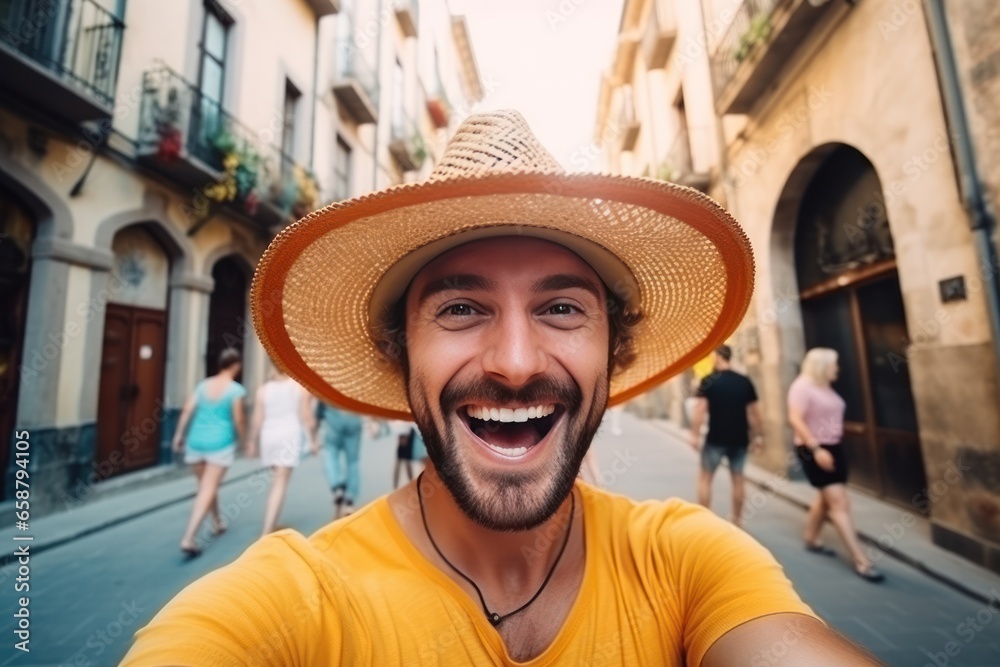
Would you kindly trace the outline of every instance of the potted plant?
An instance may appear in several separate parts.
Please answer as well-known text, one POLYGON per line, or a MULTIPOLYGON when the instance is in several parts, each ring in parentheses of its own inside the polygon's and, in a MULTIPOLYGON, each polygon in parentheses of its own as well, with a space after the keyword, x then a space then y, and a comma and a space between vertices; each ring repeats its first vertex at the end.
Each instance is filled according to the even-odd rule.
POLYGON ((765 41, 769 36, 772 29, 769 12, 765 12, 755 16, 751 21, 747 29, 739 38, 737 47, 734 51, 733 56, 737 63, 741 63, 746 60, 757 45, 765 41))

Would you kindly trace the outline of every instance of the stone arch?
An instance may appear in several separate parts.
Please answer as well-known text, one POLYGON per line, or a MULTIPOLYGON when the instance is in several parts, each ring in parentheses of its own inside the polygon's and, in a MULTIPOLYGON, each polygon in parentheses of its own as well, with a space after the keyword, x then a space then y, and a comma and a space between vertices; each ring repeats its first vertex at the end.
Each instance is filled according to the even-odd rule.
POLYGON ((839 147, 847 144, 832 142, 814 147, 804 154, 795 165, 783 186, 774 210, 768 251, 770 259, 770 280, 774 298, 773 313, 758 314, 758 319, 770 319, 777 328, 781 347, 784 352, 780 373, 783 386, 787 387, 797 372, 798 367, 794 360, 803 358, 805 350, 801 310, 798 299, 799 290, 795 259, 795 234, 803 192, 827 158, 839 147))
POLYGON ((885 186, 873 161, 853 145, 838 142, 819 145, 802 157, 790 173, 776 204, 770 240, 770 269, 775 308, 771 318, 779 328, 781 380, 790 383, 808 346, 835 348, 840 356, 840 376, 835 387, 846 402, 844 434, 838 438, 852 451, 852 484, 902 504, 926 483, 920 450, 919 429, 905 349, 908 337, 907 314, 901 290, 892 235, 893 221, 887 209, 885 186))
POLYGON ((71 211, 61 195, 53 190, 40 176, 28 170, 5 154, 0 151, 0 186, 9 191, 34 216, 37 225, 36 243, 41 239, 57 238, 68 240, 72 238, 74 225, 71 211))
POLYGON ((236 259, 240 266, 244 271, 248 279, 252 279, 257 261, 256 259, 251 259, 252 254, 249 250, 246 244, 236 241, 217 247, 208 253, 202 265, 201 275, 211 276, 213 268, 218 261, 227 257, 236 259))
POLYGON ((166 208, 166 199, 161 196, 151 195, 147 191, 142 208, 125 211, 112 215, 100 223, 95 234, 94 244, 96 248, 110 251, 113 238, 121 229, 136 224, 140 224, 151 233, 164 248, 171 259, 170 275, 172 284, 187 281, 194 264, 193 250, 187 237, 169 221, 166 208))

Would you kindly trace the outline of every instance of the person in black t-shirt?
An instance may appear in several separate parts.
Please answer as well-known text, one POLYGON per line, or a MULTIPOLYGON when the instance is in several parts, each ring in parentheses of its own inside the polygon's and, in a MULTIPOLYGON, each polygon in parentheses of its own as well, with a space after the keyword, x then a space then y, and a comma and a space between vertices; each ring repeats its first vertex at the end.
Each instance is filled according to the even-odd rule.
POLYGON ((756 450, 762 442, 761 419, 756 391, 751 381, 745 376, 735 372, 730 367, 732 352, 729 346, 724 345, 715 350, 715 371, 703 379, 698 389, 690 433, 690 443, 696 451, 701 450, 701 465, 698 482, 698 503, 710 508, 713 475, 724 457, 728 460, 732 479, 732 522, 739 528, 742 524, 742 509, 745 495, 743 471, 749 446, 756 450), (709 425, 704 447, 701 446, 701 431, 707 412, 709 425), (750 436, 751 425, 754 435, 750 436))

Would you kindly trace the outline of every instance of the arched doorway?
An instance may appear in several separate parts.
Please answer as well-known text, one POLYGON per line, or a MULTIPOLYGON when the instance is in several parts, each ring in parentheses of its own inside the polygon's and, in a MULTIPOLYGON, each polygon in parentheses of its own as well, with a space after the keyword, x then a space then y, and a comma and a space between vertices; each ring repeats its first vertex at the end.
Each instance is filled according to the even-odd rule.
MULTIPOLYGON (((24 338, 27 316, 31 263, 31 248, 36 232, 36 223, 26 211, 20 207, 6 191, 0 189, 0 460, 5 471, 10 457, 9 447, 16 422, 21 367, 24 354, 24 338)), ((6 475, 0 474, 0 498, 4 497, 3 488, 6 475)))
POLYGON ((155 237, 140 224, 123 228, 113 237, 114 270, 108 284, 99 391, 97 427, 97 462, 114 474, 131 471, 156 464, 159 458, 160 429, 166 417, 163 398, 167 336, 167 305, 170 259, 155 237))
POLYGON ((205 365, 207 375, 212 375, 218 372, 218 359, 222 350, 229 347, 236 348, 242 355, 244 351, 244 341, 250 327, 246 319, 247 298, 249 283, 249 268, 246 262, 235 255, 229 255, 216 262, 212 269, 214 287, 210 297, 209 310, 208 336, 205 365))
POLYGON ((844 442, 850 449, 852 483, 886 499, 909 507, 926 483, 906 352, 909 339, 892 238, 880 181, 871 161, 851 146, 839 145, 824 148, 825 155, 802 192, 795 222, 794 251, 805 347, 829 347, 839 351, 841 372, 835 387, 847 402, 844 442))

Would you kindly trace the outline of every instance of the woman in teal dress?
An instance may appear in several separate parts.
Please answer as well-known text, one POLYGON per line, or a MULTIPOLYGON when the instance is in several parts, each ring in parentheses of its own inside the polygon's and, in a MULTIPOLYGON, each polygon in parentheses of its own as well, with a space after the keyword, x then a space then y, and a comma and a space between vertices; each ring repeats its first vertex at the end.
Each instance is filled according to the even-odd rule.
POLYGON ((220 535, 225 529, 218 508, 217 496, 219 487, 228 468, 234 462, 236 446, 244 440, 244 425, 245 421, 243 401, 247 390, 235 379, 241 369, 241 357, 237 349, 229 348, 220 353, 218 373, 199 382, 183 407, 173 442, 174 452, 184 452, 184 461, 192 467, 198 481, 198 489, 187 527, 180 543, 181 551, 190 558, 200 555, 201 551, 196 542, 196 535, 206 515, 211 512, 213 516, 213 535, 220 535))

